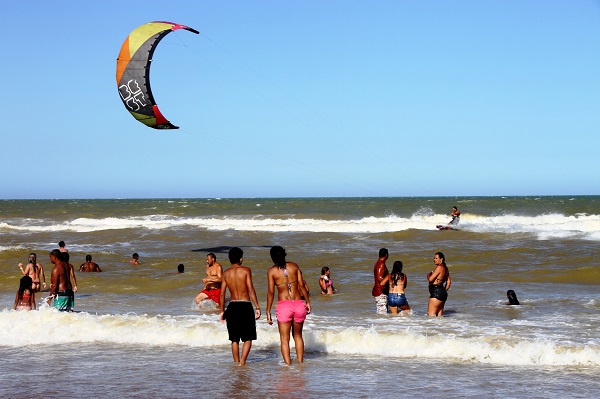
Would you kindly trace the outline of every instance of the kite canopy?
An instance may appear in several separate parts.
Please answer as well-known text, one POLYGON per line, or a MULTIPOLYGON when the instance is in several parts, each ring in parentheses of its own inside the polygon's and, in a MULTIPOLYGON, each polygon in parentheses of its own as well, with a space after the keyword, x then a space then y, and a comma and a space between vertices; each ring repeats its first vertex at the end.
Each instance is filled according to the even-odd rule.
POLYGON ((184 29, 196 34, 200 33, 189 27, 169 22, 155 21, 143 25, 133 30, 123 43, 117 60, 116 79, 120 96, 125 106, 135 119, 148 126, 157 129, 179 129, 165 118, 158 109, 151 91, 149 79, 150 65, 155 48, 165 35, 179 29, 184 29))

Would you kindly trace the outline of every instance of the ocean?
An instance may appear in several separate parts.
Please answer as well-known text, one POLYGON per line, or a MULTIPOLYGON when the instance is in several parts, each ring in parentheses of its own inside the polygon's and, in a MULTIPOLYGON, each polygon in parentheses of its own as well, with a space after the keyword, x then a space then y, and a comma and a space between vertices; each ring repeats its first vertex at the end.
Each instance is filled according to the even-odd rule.
POLYGON ((600 270, 596 258, 600 245, 600 196, 317 198, 45 200, 0 200, 0 398, 30 397, 179 398, 320 398, 324 396, 359 398, 419 397, 588 398, 600 395, 600 270), (258 335, 245 367, 234 365, 225 325, 219 322, 216 308, 206 304, 197 308, 193 300, 202 287, 206 254, 213 251, 224 268, 228 268, 227 250, 236 245, 244 250, 244 265, 250 267, 264 316, 257 322, 258 335), (276 325, 267 325, 265 315, 270 246, 283 245, 290 261, 298 262, 311 289, 312 311, 304 325, 305 364, 283 364, 276 325), (21 275, 17 265, 35 251, 44 268, 48 286, 52 267, 47 254, 64 239, 76 271, 89 253, 102 269, 103 273, 77 273, 76 313, 59 313, 43 304, 47 291, 37 295, 38 311, 18 312, 11 310, 21 275), (413 312, 410 316, 376 315, 372 292, 374 263, 382 246, 390 251, 389 270, 395 260, 402 260, 408 279, 406 295, 413 312), (443 318, 425 317, 428 298, 426 275, 433 267, 433 254, 443 251, 453 280, 443 318), (328 266, 338 294, 321 297, 318 284, 321 267, 328 266), (454 205, 462 212, 459 231, 435 229, 435 225, 448 223, 454 205), (521 306, 507 306, 506 290, 515 290, 521 306), (136 251, 140 256, 141 266, 126 263, 136 251), (186 265, 184 274, 175 273, 179 263, 186 265))

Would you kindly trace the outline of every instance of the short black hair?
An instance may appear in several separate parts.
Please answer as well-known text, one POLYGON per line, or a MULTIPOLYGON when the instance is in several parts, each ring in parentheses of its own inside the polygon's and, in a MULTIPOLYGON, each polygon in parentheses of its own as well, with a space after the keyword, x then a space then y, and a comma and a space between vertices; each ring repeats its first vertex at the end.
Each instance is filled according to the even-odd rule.
POLYGON ((234 247, 229 250, 228 258, 229 257, 230 264, 236 264, 240 262, 240 261, 243 257, 243 250, 238 247, 234 247))

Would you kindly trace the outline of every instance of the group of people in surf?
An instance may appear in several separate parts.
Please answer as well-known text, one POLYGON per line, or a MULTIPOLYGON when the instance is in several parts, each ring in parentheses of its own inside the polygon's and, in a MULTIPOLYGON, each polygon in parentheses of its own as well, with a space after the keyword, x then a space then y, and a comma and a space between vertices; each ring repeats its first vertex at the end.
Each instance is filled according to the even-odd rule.
MULTIPOLYGON (((59 248, 50 252, 50 260, 54 265, 51 275, 51 282, 49 290, 48 305, 53 301, 54 307, 60 310, 73 310, 74 304, 74 293, 77 292, 77 283, 73 265, 69 263, 70 257, 64 241, 59 241, 59 248)), ((36 310, 35 294, 41 292, 42 288, 46 289, 46 278, 44 272, 43 265, 38 262, 36 253, 30 253, 27 265, 19 263, 18 266, 23 276, 20 280, 19 288, 16 294, 13 309, 16 310, 36 310)), ((102 272, 97 263, 92 261, 92 256, 88 254, 86 257, 86 262, 82 263, 79 269, 80 272, 102 272)))
MULTIPOLYGON (((395 260, 391 274, 388 270, 386 263, 389 257, 389 250, 383 247, 379 251, 379 257, 374 266, 374 285, 372 289, 372 295, 375 300, 377 313, 384 314, 388 313, 395 314, 410 314, 411 310, 405 294, 405 290, 408 284, 408 277, 403 271, 403 263, 395 260)), ((445 262, 445 258, 444 254, 440 252, 436 252, 433 259, 435 267, 432 271, 427 274, 430 297, 428 303, 427 315, 432 316, 443 316, 444 306, 448 296, 447 292, 450 287, 452 282, 448 268, 445 262)))

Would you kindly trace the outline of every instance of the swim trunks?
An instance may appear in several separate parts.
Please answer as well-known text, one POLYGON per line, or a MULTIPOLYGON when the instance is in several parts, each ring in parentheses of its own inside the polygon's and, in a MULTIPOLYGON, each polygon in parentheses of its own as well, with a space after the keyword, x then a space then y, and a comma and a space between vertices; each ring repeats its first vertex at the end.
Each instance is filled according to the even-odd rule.
POLYGON ((387 314, 388 312, 388 295, 386 294, 380 294, 382 295, 375 296, 376 306, 376 310, 378 314, 387 314))
POLYGON ((285 323, 293 321, 297 323, 301 323, 305 321, 307 314, 306 307, 304 301, 300 300, 282 300, 277 303, 276 309, 276 315, 278 322, 282 322, 285 323))
POLYGON ((74 306, 74 294, 72 290, 66 290, 64 291, 59 291, 54 298, 53 304, 54 308, 58 309, 60 311, 72 311, 74 306))
POLYGON ((220 299, 221 289, 219 288, 217 289, 213 289, 209 290, 205 289, 201 291, 201 292, 206 294, 208 297, 210 299, 219 305, 220 305, 220 299))
POLYGON ((235 342, 253 340, 257 340, 255 313, 251 301, 231 301, 227 307, 223 315, 223 319, 227 321, 227 327, 230 341, 235 342))
POLYGON ((446 301, 448 296, 447 292, 443 286, 441 285, 429 285, 430 298, 434 298, 440 300, 441 302, 445 302, 446 301))
POLYGON ((388 306, 397 307, 408 306, 408 302, 406 298, 404 293, 400 294, 396 293, 392 293, 388 294, 388 303, 387 301, 388 306))

